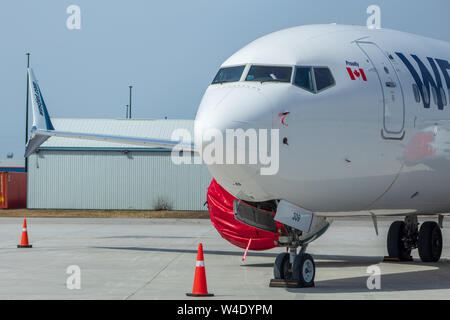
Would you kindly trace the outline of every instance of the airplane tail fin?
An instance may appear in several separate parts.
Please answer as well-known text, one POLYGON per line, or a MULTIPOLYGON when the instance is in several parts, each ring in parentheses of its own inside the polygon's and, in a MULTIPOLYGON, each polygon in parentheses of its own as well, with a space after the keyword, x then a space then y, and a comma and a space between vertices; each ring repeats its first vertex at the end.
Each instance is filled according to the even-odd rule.
POLYGON ((31 97, 33 119, 33 124, 31 130, 31 136, 27 144, 25 152, 25 157, 31 156, 49 137, 54 136, 68 138, 91 140, 104 142, 105 141, 124 144, 128 144, 153 148, 159 148, 178 149, 195 152, 194 143, 175 140, 157 139, 140 137, 120 136, 103 134, 85 133, 74 132, 56 131, 53 126, 40 89, 37 81, 32 70, 30 68, 28 72, 31 97))
POLYGON ((40 145, 44 143, 50 136, 41 134, 40 131, 53 131, 54 128, 52 123, 39 86, 36 78, 32 69, 28 69, 29 85, 29 89, 31 96, 31 102, 33 118, 33 124, 31 130, 31 136, 27 144, 25 153, 25 157, 27 157, 33 153, 38 149, 40 145))

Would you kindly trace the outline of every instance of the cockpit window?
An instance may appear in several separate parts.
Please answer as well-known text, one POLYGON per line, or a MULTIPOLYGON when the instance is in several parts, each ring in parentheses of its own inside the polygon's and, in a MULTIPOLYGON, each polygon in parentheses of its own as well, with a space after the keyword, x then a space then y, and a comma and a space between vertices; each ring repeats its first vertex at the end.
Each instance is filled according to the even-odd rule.
POLYGON ((311 92, 315 92, 313 78, 312 72, 312 68, 310 67, 298 67, 296 70, 296 76, 295 74, 294 84, 302 88, 311 92))
POLYGON ((325 67, 297 67, 296 70, 294 80, 294 84, 299 87, 313 93, 317 93, 330 87, 334 85, 335 81, 329 68, 325 67))
POLYGON ((224 83, 229 82, 235 82, 239 81, 241 77, 244 70, 245 66, 236 66, 234 67, 229 67, 221 68, 218 72, 213 81, 212 84, 224 83))
POLYGON ((292 67, 263 66, 251 66, 246 78, 246 81, 274 82, 286 82, 290 83, 291 81, 292 67))
POLYGON ((314 71, 316 87, 316 91, 320 91, 335 84, 334 79, 329 68, 323 67, 314 67, 314 71))

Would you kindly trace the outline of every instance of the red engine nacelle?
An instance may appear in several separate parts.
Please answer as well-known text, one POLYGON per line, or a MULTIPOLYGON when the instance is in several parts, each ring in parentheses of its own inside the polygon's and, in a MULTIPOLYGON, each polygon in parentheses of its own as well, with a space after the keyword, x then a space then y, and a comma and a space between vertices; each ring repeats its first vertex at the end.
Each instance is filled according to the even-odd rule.
POLYGON ((252 250, 267 250, 276 247, 274 242, 278 240, 280 234, 260 230, 242 223, 235 219, 233 208, 233 203, 236 198, 230 194, 213 179, 208 189, 207 198, 208 207, 210 214, 210 218, 213 224, 222 237, 234 245, 246 249, 250 239, 252 239, 249 249, 252 250))

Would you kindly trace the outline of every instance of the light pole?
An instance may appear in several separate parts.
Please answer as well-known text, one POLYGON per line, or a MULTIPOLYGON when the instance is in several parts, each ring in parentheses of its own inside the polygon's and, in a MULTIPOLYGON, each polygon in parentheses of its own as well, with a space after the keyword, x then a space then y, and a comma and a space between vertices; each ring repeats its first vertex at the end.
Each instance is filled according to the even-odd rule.
MULTIPOLYGON (((29 109, 29 79, 28 72, 30 64, 30 53, 26 53, 27 57, 27 84, 26 103, 26 113, 25 138, 25 146, 28 142, 28 135, 29 109)), ((28 158, 25 158, 25 172, 29 171, 28 170, 28 158)))
POLYGON ((126 118, 124 119, 128 119, 129 107, 128 103, 126 106, 126 118))
POLYGON ((132 117, 132 87, 130 84, 129 89, 129 119, 133 118, 132 117))

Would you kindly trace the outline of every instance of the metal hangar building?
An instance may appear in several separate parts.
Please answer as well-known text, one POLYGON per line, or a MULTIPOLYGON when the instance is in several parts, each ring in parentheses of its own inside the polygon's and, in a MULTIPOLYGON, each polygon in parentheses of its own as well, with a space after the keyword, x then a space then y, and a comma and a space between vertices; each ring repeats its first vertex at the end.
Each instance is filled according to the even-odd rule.
MULTIPOLYGON (((87 209, 110 210, 147 210, 160 209, 161 202, 173 210, 206 210, 205 203, 207 190, 212 178, 204 164, 173 164, 170 149, 155 149, 107 142, 51 137, 28 160, 28 190, 27 207, 31 209, 87 209)), ((188 130, 193 138, 194 120, 151 120, 51 119, 56 130, 154 138, 159 139, 170 139, 173 131, 180 128, 188 130)))

